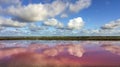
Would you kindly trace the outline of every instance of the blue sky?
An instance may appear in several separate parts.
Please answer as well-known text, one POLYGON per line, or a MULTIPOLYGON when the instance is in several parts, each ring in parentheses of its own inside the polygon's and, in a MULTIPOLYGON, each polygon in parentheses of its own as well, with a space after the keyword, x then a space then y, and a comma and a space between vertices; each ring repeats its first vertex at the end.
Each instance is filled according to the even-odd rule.
POLYGON ((0 0, 0 35, 3 36, 8 36, 8 35, 12 36, 13 34, 17 36, 22 36, 27 35, 32 36, 36 35, 45 36, 49 36, 47 35, 53 36, 55 35, 62 36, 66 35, 71 36, 76 36, 74 35, 81 36, 88 36, 86 35, 93 36, 102 36, 107 35, 111 36, 115 35, 119 35, 120 31, 119 32, 120 24, 120 4, 120 0, 15 0, 17 1, 11 0, 0 0))
POLYGON ((84 17, 87 25, 89 28, 89 24, 92 28, 93 27, 95 26, 95 29, 97 25, 99 27, 109 22, 117 19, 120 18, 119 11, 120 13, 120 7, 118 6, 120 6, 119 2, 120 2, 119 0, 93 0, 92 3, 92 4, 88 9, 84 10, 81 12, 79 14, 84 17))

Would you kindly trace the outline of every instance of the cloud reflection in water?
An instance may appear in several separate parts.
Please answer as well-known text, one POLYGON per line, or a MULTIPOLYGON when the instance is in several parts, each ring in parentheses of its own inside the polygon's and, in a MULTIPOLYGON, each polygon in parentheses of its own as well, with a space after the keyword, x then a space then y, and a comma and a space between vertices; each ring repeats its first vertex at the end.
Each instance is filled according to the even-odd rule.
POLYGON ((110 52, 115 54, 120 55, 120 46, 119 45, 111 44, 104 44, 100 47, 102 47, 106 50, 110 52))
POLYGON ((0 41, 0 66, 5 67, 50 67, 48 66, 57 67, 65 67, 69 66, 74 67, 81 67, 86 65, 86 67, 89 66, 98 66, 103 65, 107 67, 113 65, 111 66, 115 67, 115 65, 119 65, 120 67, 120 42, 118 41, 83 41, 30 41, 24 40, 26 41, 0 41), (119 55, 114 55, 115 53, 119 55), (110 53, 111 52, 113 53, 110 53), (22 65, 24 66, 21 66, 22 65), (55 66, 52 66, 53 65, 55 66))
POLYGON ((7 47, 1 44, 0 51, 0 65, 5 64, 3 65, 8 65, 4 67, 10 67, 8 66, 12 67, 22 65, 28 65, 28 64, 32 66, 33 64, 33 66, 36 65, 43 65, 41 66, 49 65, 47 66, 52 65, 58 65, 56 66, 63 65, 81 65, 77 62, 78 63, 69 60, 71 59, 66 56, 70 56, 69 55, 71 56, 80 58, 80 56, 81 58, 84 52, 84 50, 81 45, 73 44, 60 44, 52 46, 51 46, 44 44, 31 44, 27 47, 21 47, 17 45, 13 47, 7 47), (64 54, 66 53, 64 53, 65 51, 68 55, 63 57, 59 56, 61 53, 64 54), (58 59, 59 57, 59 61, 58 59))

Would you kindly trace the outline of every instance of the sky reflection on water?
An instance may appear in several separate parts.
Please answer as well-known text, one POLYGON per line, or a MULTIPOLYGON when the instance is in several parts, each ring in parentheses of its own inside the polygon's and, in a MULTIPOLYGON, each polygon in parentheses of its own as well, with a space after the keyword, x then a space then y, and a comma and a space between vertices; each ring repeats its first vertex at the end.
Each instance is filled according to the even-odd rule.
POLYGON ((98 66, 102 67, 105 66, 110 66, 114 67, 117 66, 119 67, 120 65, 120 41, 45 41, 35 40, 29 41, 31 40, 15 40, 11 41, 0 41, 0 66, 5 67, 34 67, 36 66, 41 67, 45 66, 46 67, 50 66, 55 67, 64 67, 68 66, 75 67, 79 67, 98 66))

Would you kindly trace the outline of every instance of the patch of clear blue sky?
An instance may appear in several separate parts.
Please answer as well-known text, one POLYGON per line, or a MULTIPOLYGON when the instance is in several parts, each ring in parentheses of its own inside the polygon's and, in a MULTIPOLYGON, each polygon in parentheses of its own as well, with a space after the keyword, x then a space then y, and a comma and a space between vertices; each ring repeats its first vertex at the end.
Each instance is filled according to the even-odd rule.
MULTIPOLYGON (((103 25, 113 20, 119 19, 120 17, 120 0, 92 0, 92 3, 90 7, 81 11, 78 13, 76 13, 68 14, 68 18, 62 18, 56 17, 58 20, 62 22, 66 25, 67 25, 68 21, 73 18, 80 17, 82 17, 84 19, 85 23, 85 28, 88 29, 94 29, 99 28, 103 25)), ((34 3, 42 3, 40 2, 45 3, 45 0, 35 0, 31 0, 33 4, 34 3)), ((28 4, 30 0, 25 0, 23 0, 23 5, 27 5, 28 4)), ((51 2, 54 0, 46 0, 47 2, 51 2)), ((73 2, 76 0, 71 0, 71 2, 73 2)))

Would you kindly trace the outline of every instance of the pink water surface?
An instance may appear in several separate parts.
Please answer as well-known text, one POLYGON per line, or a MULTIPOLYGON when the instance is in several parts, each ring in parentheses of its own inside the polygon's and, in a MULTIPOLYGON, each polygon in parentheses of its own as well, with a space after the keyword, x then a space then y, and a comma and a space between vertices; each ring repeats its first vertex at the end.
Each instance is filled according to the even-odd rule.
POLYGON ((13 43, 15 41, 10 42, 10 45, 13 44, 15 45, 11 46, 9 46, 9 43, 5 43, 8 41, 1 41, 0 44, 0 67, 120 67, 120 43, 118 42, 106 41, 108 42, 103 41, 105 42, 98 41, 100 42, 86 41, 74 43, 72 43, 69 41, 66 43, 57 42, 49 43, 31 43, 27 44, 13 43), (28 46, 23 46, 23 45, 27 45, 28 46), (55 45, 52 45, 53 44, 55 45))

